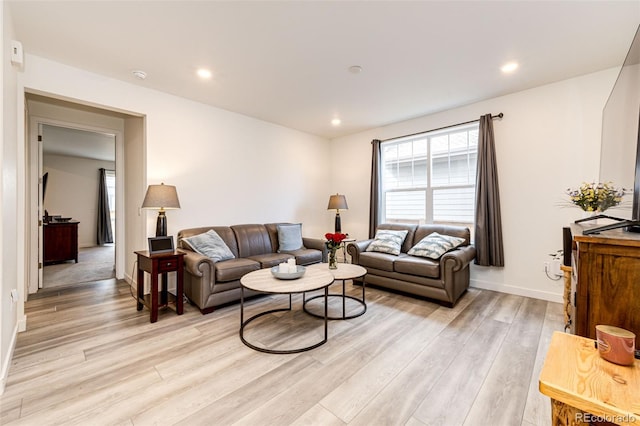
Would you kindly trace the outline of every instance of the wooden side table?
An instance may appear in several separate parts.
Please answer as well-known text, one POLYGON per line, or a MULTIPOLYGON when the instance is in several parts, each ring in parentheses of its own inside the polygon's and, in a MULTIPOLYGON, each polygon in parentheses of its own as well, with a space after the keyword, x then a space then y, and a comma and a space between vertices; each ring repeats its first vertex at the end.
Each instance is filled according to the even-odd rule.
POLYGON ((136 251, 138 265, 137 284, 137 311, 142 310, 145 304, 150 310, 150 319, 151 323, 157 322, 159 302, 164 306, 168 305, 170 296, 167 289, 166 280, 162 280, 163 284, 159 293, 158 289, 158 275, 176 271, 177 285, 175 300, 176 311, 178 315, 183 315, 183 289, 184 285, 183 281, 184 253, 176 251, 172 253, 166 253, 150 255, 148 251, 136 251), (151 286, 150 295, 146 299, 144 293, 144 272, 150 273, 151 279, 151 286))
POLYGON ((557 426, 590 424, 601 420, 620 425, 640 425, 640 360, 636 360, 633 366, 622 366, 611 363, 601 358, 596 348, 594 340, 575 335, 555 331, 553 335, 539 379, 539 391, 551 398, 552 416, 551 424, 557 426))
POLYGON ((343 263, 347 263, 347 244, 351 242, 355 242, 357 240, 354 238, 347 238, 343 240, 341 244, 341 248, 343 255, 343 263))

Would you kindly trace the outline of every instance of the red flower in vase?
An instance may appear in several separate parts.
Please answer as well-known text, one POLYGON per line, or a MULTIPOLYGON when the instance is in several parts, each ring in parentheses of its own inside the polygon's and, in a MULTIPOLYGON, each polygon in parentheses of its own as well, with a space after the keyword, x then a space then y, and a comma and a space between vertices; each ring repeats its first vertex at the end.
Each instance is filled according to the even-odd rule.
POLYGON ((336 249, 339 247, 343 240, 347 238, 347 235, 342 233, 327 233, 326 232, 325 237, 327 240, 326 244, 328 249, 336 249))

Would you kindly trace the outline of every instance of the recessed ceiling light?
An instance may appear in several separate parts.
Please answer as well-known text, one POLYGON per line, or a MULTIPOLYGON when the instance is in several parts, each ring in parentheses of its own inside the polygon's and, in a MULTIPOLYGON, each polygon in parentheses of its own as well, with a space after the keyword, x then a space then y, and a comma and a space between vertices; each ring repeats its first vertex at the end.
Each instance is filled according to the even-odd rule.
POLYGON ((353 65, 354 66, 350 66, 348 69, 349 72, 354 74, 358 74, 362 72, 362 67, 357 65, 353 65))
POLYGON ((135 77, 141 80, 142 80, 146 79, 147 75, 146 72, 139 70, 136 70, 132 71, 132 73, 135 77))
POLYGON ((341 120, 339 118, 335 118, 331 120, 331 124, 334 126, 339 126, 341 124, 341 120))
POLYGON ((200 78, 207 79, 212 77, 212 75, 211 71, 208 70, 203 68, 201 68, 197 70, 197 74, 200 78))
POLYGON ((515 71, 519 66, 520 65, 516 62, 511 62, 507 63, 501 67, 501 71, 504 73, 511 73, 515 71))

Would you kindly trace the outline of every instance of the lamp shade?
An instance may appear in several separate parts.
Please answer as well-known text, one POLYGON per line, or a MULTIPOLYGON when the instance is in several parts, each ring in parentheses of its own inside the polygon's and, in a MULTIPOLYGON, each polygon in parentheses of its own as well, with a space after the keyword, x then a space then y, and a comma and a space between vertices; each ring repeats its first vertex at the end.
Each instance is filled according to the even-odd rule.
POLYGON ((149 185, 144 199, 142 204, 142 208, 153 209, 179 209, 180 205, 177 194, 176 187, 171 185, 166 185, 162 183, 159 185, 149 185))
POLYGON ((327 210, 347 210, 348 206, 346 201, 346 197, 344 195, 336 194, 335 195, 331 195, 328 204, 327 210))

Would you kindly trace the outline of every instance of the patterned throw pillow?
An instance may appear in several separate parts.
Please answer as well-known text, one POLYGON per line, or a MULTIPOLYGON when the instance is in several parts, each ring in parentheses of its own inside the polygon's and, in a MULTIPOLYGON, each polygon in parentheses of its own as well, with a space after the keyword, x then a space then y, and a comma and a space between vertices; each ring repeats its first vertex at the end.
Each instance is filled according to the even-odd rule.
POLYGON ((377 230, 374 241, 371 242, 366 249, 367 252, 381 252, 396 255, 400 255, 401 247, 408 233, 408 230, 377 230))
POLYGON ((425 237, 408 251, 408 254, 414 256, 425 257, 436 260, 440 258, 445 253, 457 247, 463 243, 466 239, 451 236, 438 234, 437 232, 434 232, 425 237))
POLYGON ((196 235, 191 237, 183 238, 182 241, 184 242, 196 252, 210 258, 214 261, 221 261, 235 258, 234 255, 221 237, 213 230, 210 230, 205 233, 196 235))
POLYGON ((278 247, 278 252, 285 252, 298 250, 304 248, 302 238, 302 224, 278 224, 277 226, 279 249, 278 247))

